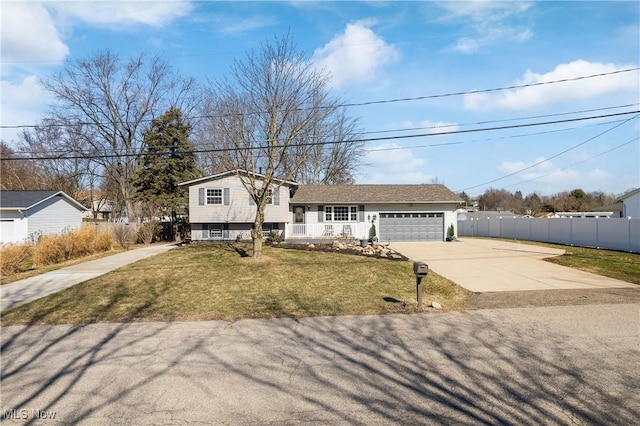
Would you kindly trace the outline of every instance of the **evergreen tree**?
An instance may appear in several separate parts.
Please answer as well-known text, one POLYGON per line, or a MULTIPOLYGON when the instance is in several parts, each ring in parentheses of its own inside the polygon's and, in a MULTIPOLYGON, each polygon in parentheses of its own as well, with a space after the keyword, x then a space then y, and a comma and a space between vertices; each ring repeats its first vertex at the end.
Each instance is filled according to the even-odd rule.
POLYGON ((199 174, 195 159, 194 146, 189 140, 191 125, 183 121, 181 111, 172 106, 167 112, 158 119, 153 120, 150 127, 144 131, 143 135, 145 147, 139 159, 139 167, 133 181, 136 190, 133 199, 141 202, 146 206, 148 215, 170 216, 175 236, 175 227, 178 211, 188 204, 188 189, 184 187, 178 187, 179 183, 193 179, 199 174))

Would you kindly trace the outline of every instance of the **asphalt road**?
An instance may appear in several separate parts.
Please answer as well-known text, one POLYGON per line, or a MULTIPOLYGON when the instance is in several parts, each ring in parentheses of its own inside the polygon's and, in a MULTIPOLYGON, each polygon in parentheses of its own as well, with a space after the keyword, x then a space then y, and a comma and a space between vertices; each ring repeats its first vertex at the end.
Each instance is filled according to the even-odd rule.
POLYGON ((355 425, 390 424, 567 424, 631 425, 640 419, 640 305, 636 304, 593 305, 481 310, 457 313, 263 320, 246 320, 235 322, 93 324, 84 326, 3 327, 1 331, 2 371, 2 414, 9 424, 161 425, 192 424, 323 424, 355 425), (33 416, 49 416, 46 421, 33 416), (11 421, 8 417, 27 417, 11 421))

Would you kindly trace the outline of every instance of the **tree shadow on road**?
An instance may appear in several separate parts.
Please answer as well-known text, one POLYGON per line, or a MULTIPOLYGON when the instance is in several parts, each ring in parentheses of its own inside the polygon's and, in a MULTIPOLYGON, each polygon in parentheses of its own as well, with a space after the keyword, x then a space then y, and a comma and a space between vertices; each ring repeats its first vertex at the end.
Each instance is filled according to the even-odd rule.
POLYGON ((151 423, 157 410, 177 423, 198 419, 218 423, 252 423, 409 424, 633 424, 640 416, 638 400, 633 391, 640 383, 635 368, 637 351, 612 351, 606 345, 622 338, 573 336, 546 328, 541 320, 512 322, 499 311, 480 311, 467 314, 365 316, 264 320, 244 320, 231 324, 217 321, 197 323, 137 323, 18 327, 2 331, 3 366, 2 371, 3 409, 35 408, 58 411, 64 423, 151 423))

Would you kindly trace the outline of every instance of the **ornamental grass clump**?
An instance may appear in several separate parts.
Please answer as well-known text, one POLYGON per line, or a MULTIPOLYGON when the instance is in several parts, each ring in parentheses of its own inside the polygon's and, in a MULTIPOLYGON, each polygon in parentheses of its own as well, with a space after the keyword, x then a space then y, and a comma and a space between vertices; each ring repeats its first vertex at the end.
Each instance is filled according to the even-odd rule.
POLYGON ((33 251, 33 264, 38 267, 51 265, 111 250, 113 245, 113 238, 110 231, 97 231, 89 227, 84 227, 79 229, 67 231, 57 235, 44 235, 39 238, 33 251))
POLYGON ((26 270, 30 267, 32 255, 32 246, 28 243, 11 243, 0 246, 0 272, 4 275, 11 275, 26 270))

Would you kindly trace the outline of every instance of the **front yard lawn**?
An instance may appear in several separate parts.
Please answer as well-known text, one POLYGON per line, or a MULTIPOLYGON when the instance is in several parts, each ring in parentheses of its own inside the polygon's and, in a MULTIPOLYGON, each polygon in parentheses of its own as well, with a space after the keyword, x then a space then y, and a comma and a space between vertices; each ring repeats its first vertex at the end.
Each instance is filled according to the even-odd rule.
POLYGON ((547 258, 546 261, 596 274, 601 275, 635 284, 640 284, 640 254, 590 248, 554 245, 552 246, 566 250, 562 256, 547 258))
MULTIPOLYGON (((244 249, 251 255, 250 247, 220 244, 196 244, 176 249, 139 262, 4 313, 1 319, 2 325, 25 324, 76 324, 98 322, 220 320, 235 320, 243 318, 299 317, 323 315, 376 314, 399 312, 414 312, 416 308, 415 278, 411 262, 393 261, 333 253, 315 252, 264 247, 264 258, 257 261, 243 255, 244 249)), ((440 302, 445 310, 460 309, 471 293, 434 273, 423 280, 423 303, 426 307, 432 300, 440 302)))

